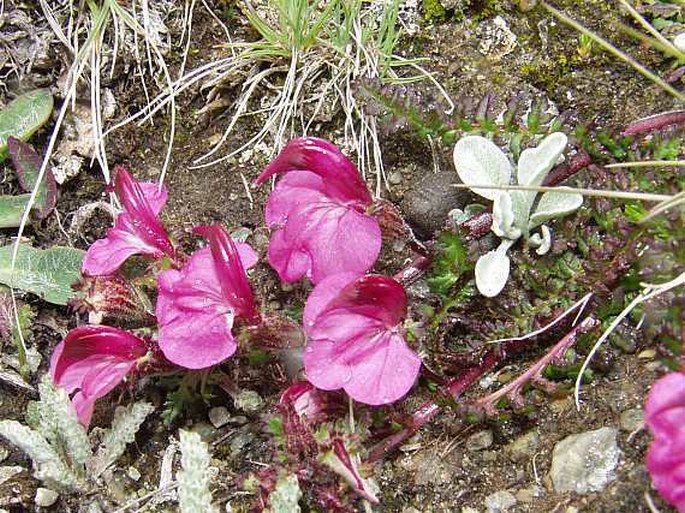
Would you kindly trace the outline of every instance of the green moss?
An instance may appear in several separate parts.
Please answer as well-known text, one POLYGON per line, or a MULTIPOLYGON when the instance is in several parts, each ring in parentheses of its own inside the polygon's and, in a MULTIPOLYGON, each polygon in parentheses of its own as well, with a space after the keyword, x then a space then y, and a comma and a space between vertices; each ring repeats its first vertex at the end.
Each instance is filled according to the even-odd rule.
POLYGON ((441 22, 446 20, 447 16, 447 12, 444 6, 440 2, 440 0, 423 0, 422 7, 423 18, 429 22, 441 22))

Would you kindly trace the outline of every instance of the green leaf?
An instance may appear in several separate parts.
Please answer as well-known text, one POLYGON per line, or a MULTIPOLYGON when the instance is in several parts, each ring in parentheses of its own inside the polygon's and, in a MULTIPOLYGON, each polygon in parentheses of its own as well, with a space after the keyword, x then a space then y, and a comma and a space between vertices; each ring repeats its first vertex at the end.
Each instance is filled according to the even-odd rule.
POLYGON ((79 249, 57 246, 43 250, 21 244, 18 249, 15 268, 12 270, 13 245, 0 247, 0 283, 38 295, 46 301, 56 304, 65 305, 74 297, 74 292, 70 286, 79 280, 81 265, 85 252, 79 249))
POLYGON ((0 162, 4 161, 8 153, 7 141, 10 136, 14 136, 24 141, 28 140, 33 133, 46 123, 52 113, 53 105, 53 97, 47 89, 37 89, 21 95, 7 105, 0 113, 0 162))
POLYGON ((30 194, 22 194, 13 196, 7 195, 0 196, 0 228, 15 228, 19 226, 24 212, 29 202, 30 194))

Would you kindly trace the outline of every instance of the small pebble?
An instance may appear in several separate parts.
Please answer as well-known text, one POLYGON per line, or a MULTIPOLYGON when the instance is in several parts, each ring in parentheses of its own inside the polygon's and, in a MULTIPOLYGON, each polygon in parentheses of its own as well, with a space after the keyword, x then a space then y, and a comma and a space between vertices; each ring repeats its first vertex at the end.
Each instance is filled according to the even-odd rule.
POLYGON ((534 500, 543 496, 544 494, 544 490, 541 486, 535 485, 530 486, 530 487, 519 490, 515 495, 518 501, 522 503, 529 503, 534 502, 534 500))
POLYGON ((392 185, 397 185, 401 184, 403 179, 402 174, 398 171, 397 171, 390 173, 388 176, 388 182, 392 185))
POLYGON ((8 449, 4 447, 0 447, 0 462, 4 461, 8 456, 9 455, 9 451, 8 449))
POLYGON ((652 349, 647 349, 642 351, 636 356, 640 359, 653 359, 656 355, 656 350, 652 349))
POLYGON ((623 431, 630 432, 638 431, 640 429, 644 427, 644 411, 640 408, 634 408, 625 411, 621 413, 620 418, 620 427, 623 431))
POLYGON ((1 484, 11 479, 18 474, 26 470, 20 466, 2 466, 0 469, 0 484, 1 484))
POLYGON ((50 507, 55 504, 59 497, 58 493, 52 490, 45 488, 39 487, 36 491, 35 499, 34 501, 36 506, 46 508, 50 507))
POLYGON ((127 473, 128 477, 134 481, 136 481, 136 482, 142 477, 140 471, 136 468, 132 466, 128 468, 127 473))
POLYGON ((264 401, 257 392, 250 390, 242 390, 233 397, 235 407, 249 414, 261 411, 264 405, 264 401))
POLYGON ((504 490, 493 493, 486 497, 485 503, 488 513, 500 513, 508 511, 517 504, 517 499, 513 494, 504 490))
POLYGON ((475 433, 467 438, 465 445, 466 449, 473 452, 482 450, 487 448, 491 446, 493 442, 493 435, 492 431, 488 430, 483 430, 475 433))
POLYGON ((505 448, 505 452, 512 461, 517 462, 530 460, 534 455, 540 444, 540 435, 535 431, 529 431, 509 443, 505 448))
POLYGON ((231 417, 230 413, 226 407, 221 406, 211 408, 208 413, 208 417, 211 424, 216 428, 220 428, 225 425, 230 421, 231 417))

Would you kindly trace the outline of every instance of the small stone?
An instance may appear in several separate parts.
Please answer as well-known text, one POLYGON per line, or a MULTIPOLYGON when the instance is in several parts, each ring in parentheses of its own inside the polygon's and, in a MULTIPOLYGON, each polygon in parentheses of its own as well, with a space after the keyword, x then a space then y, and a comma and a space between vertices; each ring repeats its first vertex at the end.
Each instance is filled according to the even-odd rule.
POLYGON ((421 513, 420 510, 419 510, 412 506, 408 506, 410 507, 403 508, 402 513, 421 513))
POLYGON ((503 490, 494 493, 487 496, 485 500, 485 505, 487 509, 488 513, 497 513, 506 512, 517 504, 517 499, 512 493, 503 490))
POLYGON ((653 372, 656 371, 661 368, 662 364, 660 361, 650 361, 652 362, 648 362, 645 366, 645 370, 646 369, 653 372))
POLYGON ((517 46, 517 36, 512 32, 504 18, 499 15, 492 19, 485 20, 478 26, 477 31, 479 39, 478 51, 492 61, 498 61, 515 50, 517 46))
POLYGON ((640 359, 649 359, 649 360, 653 359, 656 355, 656 350, 652 349, 647 349, 642 351, 636 356, 640 359))
POLYGON ((254 440, 254 435, 247 431, 240 431, 231 439, 230 446, 231 456, 235 457, 243 453, 244 453, 244 448, 254 440))
POLYGON ((515 495, 518 501, 522 503, 529 503, 534 502, 535 499, 540 498, 544 495, 544 490, 541 486, 535 485, 530 486, 530 487, 519 490, 515 495))
POLYGON ((227 424, 230 420, 231 416, 227 408, 221 406, 211 408, 208 413, 208 417, 211 424, 217 429, 227 424))
POLYGON ((242 390, 233 397, 235 407, 249 414, 256 413, 262 410, 264 405, 264 402, 257 392, 250 390, 242 390))
POLYGON ((449 213, 452 209, 463 206, 469 201, 470 193, 452 186, 460 181, 455 171, 444 170, 437 173, 429 172, 410 190, 405 195, 400 204, 400 208, 410 226, 419 237, 430 238, 437 231, 444 227, 449 213))
POLYGON ((484 430, 476 433, 468 437, 465 444, 465 448, 469 451, 473 452, 482 450, 487 448, 491 446, 493 442, 493 435, 492 431, 488 430, 484 430))
POLYGON ((9 480, 26 469, 20 466, 2 466, 0 469, 0 484, 1 484, 9 480))
POLYGON ((59 497, 58 493, 52 490, 45 488, 39 487, 36 491, 35 499, 34 501, 36 506, 46 508, 50 507, 55 504, 59 497))
POLYGON ((569 506, 565 511, 565 513, 580 513, 580 509, 575 506, 569 506))
POLYGON ((4 447, 0 447, 0 462, 4 461, 8 456, 9 455, 9 451, 8 449, 4 447))
POLYGON ((201 422, 194 423, 190 429, 190 430, 200 435, 203 441, 207 442, 211 441, 216 434, 216 429, 210 424, 206 422, 201 422))
POLYGON ((617 429, 605 427, 599 429, 569 436, 556 444, 554 448, 550 475, 555 492, 564 492, 573 491, 580 494, 603 490, 606 485, 617 477, 614 471, 618 463, 620 452, 617 443, 617 429))
POLYGON ((478 513, 480 512, 476 509, 469 506, 465 506, 461 508, 461 513, 478 513))
POLYGON ((397 171, 390 173, 388 176, 388 181, 390 185, 397 185, 401 184, 403 179, 402 174, 398 171, 397 171))
POLYGON ((127 474, 129 478, 136 482, 142 477, 140 471, 136 468, 132 466, 127 469, 127 474))
POLYGON ((529 431, 509 443, 505 448, 505 453, 512 461, 517 462, 526 461, 532 458, 540 445, 540 435, 535 431, 529 431))
POLYGON ((632 432, 638 431, 644 427, 644 411, 640 408, 633 408, 625 411, 621 413, 620 418, 620 427, 623 431, 632 432))

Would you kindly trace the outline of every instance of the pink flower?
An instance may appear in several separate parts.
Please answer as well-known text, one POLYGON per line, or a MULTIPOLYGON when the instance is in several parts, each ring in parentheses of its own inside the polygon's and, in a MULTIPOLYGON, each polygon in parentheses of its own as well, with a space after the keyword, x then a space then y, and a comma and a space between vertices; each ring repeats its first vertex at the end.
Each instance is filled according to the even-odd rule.
POLYGON ((647 467, 652 477, 653 483, 664 499, 676 507, 680 513, 685 512, 685 374, 678 372, 674 372, 664 376, 652 386, 645 403, 645 420, 654 438, 647 455, 647 467))
POLYGON ((173 256, 174 250, 168 237, 158 218, 160 212, 167 200, 167 192, 165 188, 159 189, 157 184, 149 182, 141 183, 135 181, 125 167, 120 166, 115 169, 113 182, 115 192, 123 207, 123 212, 117 216, 114 227, 109 229, 106 238, 95 241, 87 251, 82 268, 84 274, 94 276, 114 273, 128 257, 136 254, 159 258, 164 255, 173 256))
POLYGON ((160 273, 158 279, 159 294, 156 309, 159 326, 159 348, 172 363, 191 369, 205 368, 219 363, 235 353, 237 345, 232 332, 235 317, 241 317, 251 323, 259 322, 259 313, 244 269, 257 263, 257 255, 247 244, 237 243, 219 226, 201 226, 194 231, 209 240, 209 246, 195 252, 181 270, 168 270, 160 273))
POLYGON ((392 403, 405 395, 415 382, 421 365, 420 359, 406 344, 401 323, 407 314, 407 298, 403 287, 391 278, 378 275, 370 275, 359 278, 354 274, 347 273, 330 276, 319 283, 310 294, 304 310, 304 328, 309 340, 303 356, 306 375, 310 382, 319 388, 326 390, 344 389, 353 399, 366 404, 375 405, 392 403))
POLYGON ((265 212, 266 222, 274 231, 271 238, 268 254, 269 261, 284 282, 292 283, 305 276, 317 283, 330 275, 345 272, 361 276, 373 266, 381 248, 381 233, 378 221, 366 212, 372 204, 372 198, 355 165, 333 145, 322 139, 307 137, 292 140, 272 163, 266 167, 256 180, 259 185, 277 173, 287 173, 278 183, 270 195, 265 212))
POLYGON ((121 329, 105 326, 86 325, 71 330, 63 341, 57 345, 52 355, 50 365, 50 374, 53 382, 72 394, 72 401, 80 422, 87 427, 91 419, 95 401, 107 394, 119 384, 129 372, 135 368, 138 360, 147 353, 146 342, 140 338, 121 329))

